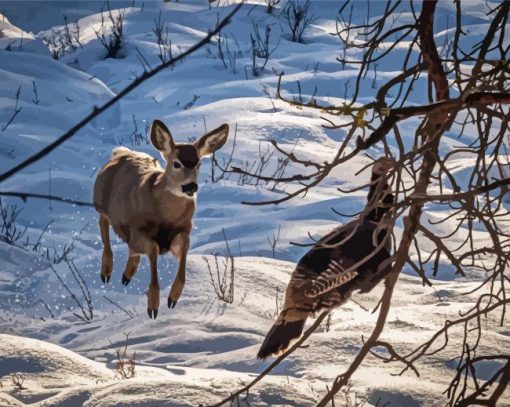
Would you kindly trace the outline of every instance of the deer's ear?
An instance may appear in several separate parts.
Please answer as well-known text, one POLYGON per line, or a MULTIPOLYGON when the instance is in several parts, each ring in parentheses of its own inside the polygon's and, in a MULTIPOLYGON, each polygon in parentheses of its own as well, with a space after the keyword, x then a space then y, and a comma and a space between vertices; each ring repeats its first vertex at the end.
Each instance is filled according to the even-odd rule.
POLYGON ((172 136, 169 130, 163 122, 157 119, 152 122, 150 134, 150 138, 153 145, 165 156, 169 155, 175 147, 172 136))
POLYGON ((197 150, 198 154, 200 158, 211 154, 222 147, 226 142, 228 138, 229 128, 228 124, 224 124, 219 127, 215 129, 203 136, 198 140, 194 144, 197 150))

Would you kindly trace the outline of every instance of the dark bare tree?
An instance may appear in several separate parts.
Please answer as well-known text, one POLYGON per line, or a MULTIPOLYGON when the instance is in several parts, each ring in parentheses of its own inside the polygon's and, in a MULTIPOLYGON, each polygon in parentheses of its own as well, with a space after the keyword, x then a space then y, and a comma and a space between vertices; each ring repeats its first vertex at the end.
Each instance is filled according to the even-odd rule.
MULTIPOLYGON (((382 16, 357 20, 351 16, 361 9, 347 0, 340 8, 337 34, 345 49, 360 49, 362 57, 358 59, 342 54, 338 62, 360 67, 355 82, 345 103, 339 106, 322 104, 314 97, 307 101, 282 95, 282 76, 279 81, 277 97, 303 109, 317 109, 323 112, 329 128, 344 132, 345 136, 335 152, 326 162, 313 162, 286 151, 274 142, 275 149, 294 165, 294 174, 283 177, 251 173, 239 167, 231 168, 231 172, 256 177, 265 183, 276 182, 292 185, 281 198, 263 202, 245 202, 254 205, 278 204, 302 195, 325 179, 335 167, 346 168, 354 157, 379 150, 395 161, 396 166, 386 177, 395 195, 395 202, 389 205, 389 224, 402 220, 403 232, 395 247, 391 270, 385 279, 385 288, 378 306, 379 313, 375 327, 345 371, 339 374, 317 406, 334 405, 334 397, 348 386, 352 376, 370 354, 388 363, 401 364, 399 375, 409 370, 419 375, 417 361, 439 356, 447 348, 458 352, 456 373, 445 392, 448 406, 497 405, 510 380, 510 356, 498 354, 484 343, 484 334, 507 323, 510 246, 508 202, 509 170, 507 155, 510 114, 510 66, 508 54, 510 44, 505 35, 510 6, 509 1, 484 6, 491 23, 482 39, 472 45, 467 39, 461 0, 455 1, 453 37, 443 41, 436 40, 437 0, 426 0, 419 4, 387 0, 382 16), (436 275, 449 272, 449 264, 460 277, 474 271, 483 276, 478 287, 470 293, 478 295, 474 305, 454 320, 446 321, 429 340, 414 349, 397 349, 390 343, 379 339, 385 325, 398 276, 406 266, 416 272, 425 285, 432 285, 426 274, 436 275), (372 101, 363 104, 358 102, 361 92, 373 83, 370 73, 385 58, 396 58, 393 53, 400 46, 401 73, 385 82, 378 80, 379 87, 372 101), (494 361, 500 364, 488 380, 482 380, 475 365, 482 361, 494 361), (461 174, 453 171, 455 159, 471 158, 472 165, 461 174), (422 222, 422 216, 432 204, 441 217, 431 222, 422 222), (448 148, 448 139, 453 133, 466 144, 460 148, 448 148), (410 12, 411 20, 401 24, 393 17, 404 10, 410 12), (407 135, 413 127, 410 140, 401 136, 401 127, 405 122, 407 135), (335 124, 337 116, 351 118, 346 124, 335 124), (425 84, 427 102, 420 104, 422 89, 425 84), (447 223, 452 231, 441 234, 438 230, 447 223), (376 351, 376 347, 386 349, 384 355, 376 351), (458 327, 463 334, 454 333, 458 327)), ((235 392, 217 405, 235 400, 241 393, 235 392)), ((260 380, 260 376, 239 391, 246 392, 260 380)), ((367 184, 342 193, 350 193, 371 186, 367 184)))

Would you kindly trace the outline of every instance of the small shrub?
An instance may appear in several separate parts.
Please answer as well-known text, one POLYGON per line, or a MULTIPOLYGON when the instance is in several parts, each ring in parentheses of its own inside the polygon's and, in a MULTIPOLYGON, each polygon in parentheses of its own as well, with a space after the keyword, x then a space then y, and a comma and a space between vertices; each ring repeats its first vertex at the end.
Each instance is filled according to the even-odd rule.
POLYGON ((115 377, 119 377, 121 379, 129 379, 135 377, 136 357, 136 351, 130 356, 127 355, 128 341, 130 333, 124 333, 126 338, 124 348, 116 351, 117 356, 115 377))
POLYGON ((220 32, 217 37, 217 56, 221 61, 224 67, 231 70, 233 74, 237 74, 237 60, 243 57, 243 53, 239 44, 236 38, 230 33, 230 37, 226 34, 220 32))
POLYGON ((147 134, 142 131, 139 130, 138 123, 134 114, 132 114, 133 126, 134 127, 130 138, 131 144, 133 146, 139 146, 143 144, 148 144, 149 142, 148 137, 147 139, 147 134))
POLYGON ((281 229, 281 225, 279 225, 278 229, 278 233, 273 233, 272 239, 271 237, 268 237, 268 241, 270 245, 272 253, 272 257, 275 258, 276 252, 276 247, 279 241, 280 237, 281 229))
POLYGON ((1 223, 0 230, 0 241, 13 245, 21 239, 22 239, 25 233, 26 233, 27 227, 22 230, 18 229, 17 219, 21 212, 22 212, 23 208, 15 205, 8 204, 4 206, 0 198, 0 219, 1 223))
POLYGON ((270 25, 266 25, 263 36, 260 32, 257 23, 253 23, 253 32, 250 36, 251 43, 252 49, 252 72, 254 76, 259 76, 259 74, 263 72, 265 67, 268 62, 270 57, 274 51, 279 47, 279 43, 272 49, 270 49, 270 43, 271 27, 270 25), (257 59, 262 61, 259 67, 257 63, 257 59))
POLYGON ((311 1, 309 0, 302 2, 298 0, 290 0, 287 4, 284 10, 284 16, 291 31, 292 35, 292 41, 295 42, 303 43, 303 37, 304 33, 314 20, 315 18, 310 12, 311 1))
POLYGON ((206 264, 210 276, 210 280, 218 299, 226 303, 232 304, 234 300, 235 280, 235 272, 236 270, 233 256, 230 250, 224 229, 222 228, 224 238, 227 249, 228 257, 225 258, 221 266, 217 254, 214 255, 214 264, 209 263, 209 259, 204 256, 203 259, 206 264))
POLYGON ((90 323, 94 319, 92 297, 86 282, 83 276, 73 261, 65 256, 64 260, 72 276, 79 288, 80 296, 75 293, 71 289, 53 266, 50 263, 50 268, 56 276, 62 286, 76 304, 81 312, 81 314, 74 312, 72 314, 84 322, 90 323))
POLYGON ((280 4, 281 0, 265 0, 265 1, 267 7, 266 9, 268 14, 272 14, 275 8, 280 4))
POLYGON ((64 15, 64 20, 65 24, 63 29, 55 30, 57 29, 52 29, 50 33, 43 39, 43 43, 47 46, 53 58, 58 59, 65 55, 73 52, 77 49, 82 47, 80 40, 80 28, 78 23, 70 24, 66 15, 64 15))
POLYGON ((278 287, 275 289, 274 306, 275 304, 274 311, 266 311, 265 314, 269 319, 273 320, 278 318, 283 308, 285 297, 285 295, 280 295, 281 293, 279 288, 278 287))
POLYGON ((161 19, 161 12, 160 10, 157 20, 154 20, 154 27, 152 30, 156 38, 159 50, 158 56, 162 63, 164 63, 172 59, 171 41, 169 38, 168 28, 164 24, 161 19))
POLYGON ((108 18, 111 24, 110 34, 106 33, 108 32, 104 16, 104 12, 101 13, 101 26, 99 30, 94 30, 97 37, 107 52, 105 59, 112 58, 117 58, 121 49, 123 48, 125 42, 124 31, 124 11, 118 10, 116 16, 112 13, 108 0, 106 3, 108 10, 108 18))
POLYGON ((23 384, 25 380, 22 375, 15 373, 11 375, 11 377, 12 383, 15 388, 16 391, 26 390, 27 388, 23 386, 23 384))

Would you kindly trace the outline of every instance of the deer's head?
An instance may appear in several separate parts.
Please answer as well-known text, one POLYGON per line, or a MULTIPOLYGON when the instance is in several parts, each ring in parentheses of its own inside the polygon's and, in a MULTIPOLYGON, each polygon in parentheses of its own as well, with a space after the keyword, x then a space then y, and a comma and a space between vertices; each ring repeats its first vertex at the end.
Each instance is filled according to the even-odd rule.
POLYGON ((150 136, 152 144, 159 150, 162 156, 166 160, 167 164, 165 173, 167 185, 175 195, 192 198, 199 188, 197 182, 200 166, 200 159, 213 153, 224 145, 228 137, 229 127, 226 123, 206 134, 193 143, 175 143, 169 130, 164 123, 159 120, 155 120, 152 124, 151 129, 150 136))

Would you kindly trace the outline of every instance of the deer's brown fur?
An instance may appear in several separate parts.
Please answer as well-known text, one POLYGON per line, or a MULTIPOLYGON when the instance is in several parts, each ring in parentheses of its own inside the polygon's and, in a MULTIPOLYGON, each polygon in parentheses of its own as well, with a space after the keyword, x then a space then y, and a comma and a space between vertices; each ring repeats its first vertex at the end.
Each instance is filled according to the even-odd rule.
POLYGON ((228 125, 223 125, 207 134, 193 144, 175 144, 169 131, 163 123, 156 119, 151 127, 151 141, 167 162, 166 168, 162 167, 157 160, 149 155, 122 147, 114 149, 110 160, 101 170, 96 180, 94 188, 94 206, 100 215, 99 224, 103 246, 101 277, 104 282, 108 282, 111 278, 113 258, 109 238, 109 226, 111 226, 120 238, 127 243, 129 250, 128 260, 121 280, 126 286, 137 271, 141 253, 149 257, 151 271, 151 281, 148 292, 148 313, 151 318, 157 316, 159 304, 159 285, 157 273, 157 256, 171 251, 179 261, 179 269, 168 298, 168 306, 173 308, 180 296, 184 286, 186 261, 195 203, 193 195, 196 190, 200 158, 215 151, 223 146, 228 136, 228 125))

